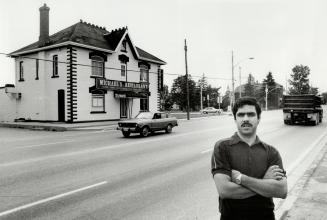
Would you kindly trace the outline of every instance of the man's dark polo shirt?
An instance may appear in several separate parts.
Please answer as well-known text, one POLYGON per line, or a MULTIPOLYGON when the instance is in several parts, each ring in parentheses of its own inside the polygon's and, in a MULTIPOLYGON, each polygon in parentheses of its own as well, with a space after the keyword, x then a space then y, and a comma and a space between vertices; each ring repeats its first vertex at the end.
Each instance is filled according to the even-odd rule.
MULTIPOLYGON (((212 157, 211 166, 212 167, 211 171, 213 176, 217 173, 225 174, 231 177, 231 169, 237 170, 248 176, 260 179, 264 177, 266 170, 273 165, 277 165, 283 170, 282 160, 278 151, 273 147, 263 142, 257 137, 255 143, 250 147, 248 144, 241 140, 236 132, 232 137, 218 141, 215 145, 212 157)), ((256 214, 273 212, 274 204, 271 198, 264 197, 256 194, 255 196, 244 199, 223 199, 219 198, 219 209, 222 215, 235 215, 236 212, 240 215, 256 215, 256 214)))

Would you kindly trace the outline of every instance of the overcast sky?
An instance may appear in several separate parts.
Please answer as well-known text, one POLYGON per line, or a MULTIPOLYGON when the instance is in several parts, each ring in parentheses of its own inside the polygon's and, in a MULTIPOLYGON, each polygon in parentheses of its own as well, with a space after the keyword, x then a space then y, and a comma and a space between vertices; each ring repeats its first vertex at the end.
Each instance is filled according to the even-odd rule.
MULTIPOLYGON (((0 53, 9 53, 38 40, 39 34, 39 9, 45 2, 50 8, 50 35, 76 23, 81 19, 99 26, 105 26, 107 30, 128 26, 129 33, 134 44, 167 62, 163 68, 165 72, 165 84, 171 85, 176 76, 171 74, 185 74, 184 49, 184 39, 187 39, 189 72, 196 82, 203 73, 208 77, 209 83, 215 87, 222 86, 222 93, 226 90, 227 86, 231 87, 231 65, 232 49, 234 53, 234 64, 241 63, 235 69, 236 86, 239 84, 239 66, 241 66, 242 82, 246 82, 246 78, 250 72, 260 83, 271 70, 276 82, 285 86, 294 66, 299 64, 306 65, 311 69, 310 82, 314 87, 318 87, 320 92, 327 92, 327 1, 323 0, 179 0, 75 0, 29 0, 0 0, 0 53), (248 57, 254 57, 254 60, 247 60, 248 57)), ((13 59, 0 55, 0 86, 9 83, 14 83, 14 66, 13 59)))

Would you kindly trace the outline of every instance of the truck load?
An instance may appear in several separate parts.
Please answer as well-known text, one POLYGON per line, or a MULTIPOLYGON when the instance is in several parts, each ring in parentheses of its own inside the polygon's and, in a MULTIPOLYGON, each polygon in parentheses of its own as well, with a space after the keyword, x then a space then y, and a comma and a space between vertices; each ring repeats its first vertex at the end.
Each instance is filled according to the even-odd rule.
POLYGON ((323 115, 323 110, 321 106, 322 101, 320 97, 315 95, 309 94, 304 95, 283 95, 283 108, 284 124, 290 125, 298 123, 302 123, 314 125, 318 125, 322 121, 323 115))

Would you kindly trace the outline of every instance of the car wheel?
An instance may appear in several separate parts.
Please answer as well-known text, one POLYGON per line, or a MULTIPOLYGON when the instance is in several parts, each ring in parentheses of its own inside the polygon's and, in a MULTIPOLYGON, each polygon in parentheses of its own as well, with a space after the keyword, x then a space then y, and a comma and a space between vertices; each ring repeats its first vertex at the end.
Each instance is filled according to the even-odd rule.
POLYGON ((123 136, 127 138, 128 137, 130 136, 130 131, 122 131, 123 136))
POLYGON ((141 136, 143 137, 147 137, 149 134, 149 129, 146 125, 145 127, 143 127, 140 133, 141 136))
POLYGON ((172 131, 172 125, 170 124, 168 124, 165 130, 167 134, 168 133, 171 133, 172 131))

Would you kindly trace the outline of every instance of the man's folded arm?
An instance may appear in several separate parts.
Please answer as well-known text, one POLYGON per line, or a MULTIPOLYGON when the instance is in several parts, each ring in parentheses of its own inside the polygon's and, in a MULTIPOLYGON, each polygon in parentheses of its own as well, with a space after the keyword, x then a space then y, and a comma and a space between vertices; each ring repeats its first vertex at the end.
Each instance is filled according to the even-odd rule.
POLYGON ((239 185, 231 181, 231 177, 225 174, 220 173, 216 173, 215 175, 214 173, 214 179, 218 193, 220 198, 237 199, 243 199, 256 195, 257 193, 241 185, 239 185))
POLYGON ((251 177, 244 175, 242 175, 242 177, 241 181, 243 186, 252 190, 258 194, 259 194, 266 197, 272 197, 281 198, 285 199, 287 195, 287 181, 285 177, 284 176, 281 180, 269 179, 259 179, 251 177))

